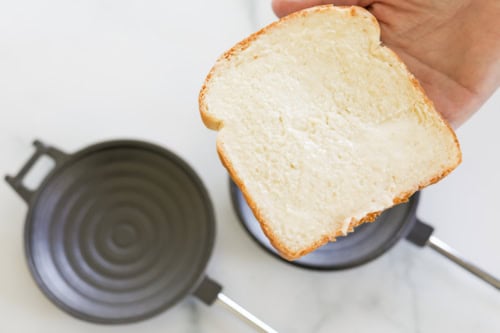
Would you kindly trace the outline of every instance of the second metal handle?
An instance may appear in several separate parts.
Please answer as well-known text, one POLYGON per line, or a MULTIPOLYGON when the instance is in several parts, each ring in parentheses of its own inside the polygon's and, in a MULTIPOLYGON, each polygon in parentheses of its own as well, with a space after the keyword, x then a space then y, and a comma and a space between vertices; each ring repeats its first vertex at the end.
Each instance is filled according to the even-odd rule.
POLYGON ((463 258, 457 251, 436 237, 431 235, 427 242, 427 245, 434 250, 457 264, 468 271, 486 282, 491 285, 498 290, 500 290, 500 280, 487 272, 481 269, 472 263, 463 258))
POLYGON ((433 227, 417 219, 413 227, 407 236, 406 235, 407 240, 420 247, 428 246, 432 249, 460 266, 500 291, 500 280, 492 275, 481 269, 466 259, 454 249, 433 235, 434 229, 433 227))

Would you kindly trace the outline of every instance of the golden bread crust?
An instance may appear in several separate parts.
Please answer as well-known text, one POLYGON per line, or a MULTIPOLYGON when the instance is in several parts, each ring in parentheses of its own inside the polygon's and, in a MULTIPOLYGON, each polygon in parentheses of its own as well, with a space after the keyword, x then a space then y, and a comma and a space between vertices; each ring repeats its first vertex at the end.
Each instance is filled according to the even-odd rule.
MULTIPOLYGON (((262 215, 257 205, 246 189, 244 182, 240 177, 231 162, 224 149, 224 144, 221 140, 217 140, 217 151, 222 162, 233 180, 240 189, 248 204, 272 245, 276 248, 283 257, 289 260, 294 260, 316 249, 329 241, 334 241, 337 237, 346 235, 340 230, 336 230, 333 234, 326 234, 308 247, 297 251, 292 251, 286 247, 274 233, 266 220, 262 215)), ((202 120, 207 127, 214 130, 220 130, 223 126, 223 121, 212 117, 208 112, 207 105, 205 99, 211 81, 220 64, 231 59, 232 56, 248 48, 255 39, 287 21, 291 20, 317 12, 325 12, 333 9, 337 10, 342 7, 336 7, 329 5, 323 5, 296 12, 273 23, 244 39, 222 55, 217 61, 209 73, 201 89, 199 96, 199 108, 202 120)), ((461 153, 457 162, 454 166, 446 170, 439 175, 422 182, 412 190, 398 195, 393 201, 393 206, 400 203, 405 202, 417 191, 427 186, 440 180, 453 170, 461 162, 461 153)), ((349 225, 347 232, 353 232, 354 228, 364 223, 374 221, 381 213, 381 211, 367 213, 362 219, 352 219, 349 225)), ((374 17, 366 10, 360 7, 353 6, 351 7, 343 7, 343 10, 348 9, 350 16, 364 15, 368 15, 376 28, 380 39, 380 28, 378 23, 374 17)), ((408 70, 405 65, 409 78, 415 87, 421 91, 425 99, 425 103, 434 110, 433 103, 429 100, 420 84, 408 70)), ((442 121, 452 133, 457 146, 459 148, 458 140, 454 132, 446 121, 441 117, 442 121)), ((393 52, 397 59, 402 63, 401 59, 393 52)))

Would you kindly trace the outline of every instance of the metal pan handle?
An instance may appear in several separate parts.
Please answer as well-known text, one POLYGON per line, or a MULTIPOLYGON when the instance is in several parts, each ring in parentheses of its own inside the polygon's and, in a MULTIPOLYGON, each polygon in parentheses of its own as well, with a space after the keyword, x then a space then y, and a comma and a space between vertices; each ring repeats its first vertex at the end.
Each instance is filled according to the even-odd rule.
POLYGON ((428 246, 435 251, 444 256, 468 271, 489 284, 498 290, 500 290, 500 280, 487 272, 483 270, 464 258, 460 253, 439 239, 432 235, 434 228, 427 224, 417 219, 416 223, 406 238, 414 244, 421 247, 428 246))
POLYGON ((195 296, 205 304, 210 305, 216 302, 222 305, 235 314, 241 319, 254 327, 258 332, 271 333, 278 333, 278 332, 262 321, 224 294, 222 292, 222 286, 208 277, 204 277, 200 284, 193 294, 195 296))
POLYGON ((25 164, 17 174, 16 176, 11 176, 7 175, 5 179, 10 186, 16 191, 25 202, 29 203, 35 191, 29 189, 23 184, 23 180, 27 174, 38 160, 41 157, 45 155, 51 157, 55 161, 56 167, 68 156, 66 154, 52 147, 48 147, 38 140, 36 140, 32 143, 35 147, 35 153, 31 157, 25 164))

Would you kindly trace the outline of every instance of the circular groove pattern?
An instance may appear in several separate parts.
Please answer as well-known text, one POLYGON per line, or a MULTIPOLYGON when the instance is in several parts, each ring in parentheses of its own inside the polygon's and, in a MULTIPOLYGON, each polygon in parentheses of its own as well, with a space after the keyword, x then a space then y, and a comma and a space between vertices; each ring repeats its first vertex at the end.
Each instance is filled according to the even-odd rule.
POLYGON ((61 308, 82 319, 104 323, 122 323, 145 319, 171 306, 192 290, 203 274, 214 242, 214 219, 212 207, 207 193, 198 177, 184 162, 171 153, 155 146, 136 141, 116 141, 90 147, 72 156, 50 174, 39 190, 31 207, 26 226, 26 248, 31 270, 42 290, 61 308))

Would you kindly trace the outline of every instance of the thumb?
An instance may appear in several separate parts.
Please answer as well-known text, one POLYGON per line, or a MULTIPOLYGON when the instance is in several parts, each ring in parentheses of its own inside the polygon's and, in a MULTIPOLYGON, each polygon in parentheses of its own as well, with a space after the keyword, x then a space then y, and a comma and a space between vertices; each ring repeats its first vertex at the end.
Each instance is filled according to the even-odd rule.
POLYGON ((328 4, 333 4, 339 6, 350 6, 355 5, 364 7, 369 5, 374 1, 366 0, 272 0, 272 6, 273 10, 278 17, 282 17, 287 15, 293 12, 301 10, 307 8, 319 5, 328 4))

